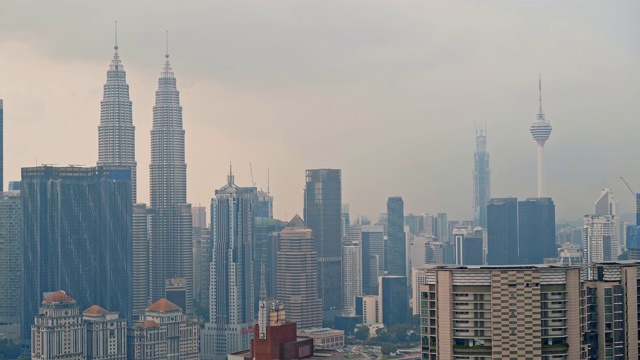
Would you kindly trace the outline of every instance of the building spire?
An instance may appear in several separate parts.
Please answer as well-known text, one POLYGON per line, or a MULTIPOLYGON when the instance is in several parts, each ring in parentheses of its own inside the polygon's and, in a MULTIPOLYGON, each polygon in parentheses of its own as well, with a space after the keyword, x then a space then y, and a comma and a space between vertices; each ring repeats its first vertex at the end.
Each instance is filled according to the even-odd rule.
POLYGON ((115 42, 114 49, 117 53, 118 49, 118 44, 117 27, 117 21, 115 21, 115 42))
POLYGON ((168 31, 166 31, 166 52, 165 56, 168 60, 169 56, 169 38, 168 31))
POLYGON ((542 95, 541 78, 541 74, 539 74, 539 111, 537 117, 538 120, 545 120, 545 116, 543 112, 542 105, 542 95))
POLYGON ((232 165, 230 161, 230 165, 228 179, 228 183, 229 185, 233 185, 234 183, 234 176, 232 170, 232 165))

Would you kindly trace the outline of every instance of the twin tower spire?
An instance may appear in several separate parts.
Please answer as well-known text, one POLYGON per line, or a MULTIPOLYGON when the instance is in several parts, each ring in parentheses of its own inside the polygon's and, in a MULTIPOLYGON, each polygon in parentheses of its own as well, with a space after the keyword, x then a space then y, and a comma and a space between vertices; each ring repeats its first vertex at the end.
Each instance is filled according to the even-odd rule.
MULTIPOLYGON (((129 87, 126 81, 126 72, 119 56, 118 35, 117 21, 115 27, 114 54, 107 73, 107 80, 104 86, 104 94, 101 103, 101 111, 100 124, 98 128, 98 165, 105 166, 127 166, 131 167, 132 185, 132 202, 137 203, 137 164, 135 158, 135 128, 132 120, 132 104, 129 94, 129 87)), ((169 44, 167 31, 166 36, 166 44, 165 63, 159 79, 159 86, 156 96, 156 106, 154 106, 154 116, 153 127, 167 123, 164 117, 170 116, 174 131, 182 132, 182 136, 171 136, 172 139, 184 138, 184 131, 182 127, 182 110, 179 104, 179 94, 175 85, 175 78, 169 60, 169 44), (179 119, 173 117, 179 111, 179 119), (156 115, 156 108, 162 109, 156 115), (173 79, 168 81, 162 79, 173 79)), ((177 141, 183 145, 178 154, 171 154, 170 158, 184 164, 184 142, 177 141)), ((152 156, 152 164, 154 159, 162 160, 166 157, 156 152, 152 156)), ((152 149, 158 147, 153 144, 153 136, 154 130, 152 130, 152 149)), ((186 193, 186 189, 181 193, 186 193)))

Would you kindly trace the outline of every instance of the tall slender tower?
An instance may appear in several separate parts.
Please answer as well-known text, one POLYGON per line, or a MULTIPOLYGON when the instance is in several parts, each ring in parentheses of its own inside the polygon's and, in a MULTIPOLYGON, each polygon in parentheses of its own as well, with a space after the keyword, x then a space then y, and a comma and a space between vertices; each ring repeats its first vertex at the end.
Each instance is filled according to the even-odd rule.
POLYGON ((486 215, 486 207, 491 197, 491 182, 489 164, 489 154, 487 150, 487 142, 486 127, 476 126, 476 149, 474 153, 474 168, 473 172, 474 190, 474 224, 477 226, 486 227, 487 220, 486 215))
POLYGON ((538 183, 538 197, 544 197, 543 184, 543 148, 551 133, 552 128, 548 120, 546 120, 542 108, 541 81, 541 77, 539 77, 539 110, 536 121, 533 122, 530 128, 530 131, 534 139, 537 143, 538 183))
POLYGON ((159 87, 156 93, 156 101, 153 110, 153 126, 151 132, 150 195, 150 204, 154 212, 151 222, 151 247, 150 292, 153 302, 164 297, 165 279, 177 277, 187 279, 187 313, 190 312, 192 288, 193 284, 192 233, 191 208, 187 203, 186 190, 185 135, 182 120, 182 108, 179 101, 179 93, 176 87, 176 80, 169 61, 168 46, 164 68, 159 79, 159 87))
POLYGON ((100 124, 98 128, 99 146, 97 166, 129 166, 131 171, 132 200, 136 204, 137 178, 137 164, 135 160, 135 129, 132 122, 132 103, 129 97, 129 87, 126 81, 126 73, 119 57, 117 41, 117 22, 116 25, 115 44, 114 48, 115 52, 107 74, 107 80, 104 86, 103 100, 101 102, 101 113, 100 124))

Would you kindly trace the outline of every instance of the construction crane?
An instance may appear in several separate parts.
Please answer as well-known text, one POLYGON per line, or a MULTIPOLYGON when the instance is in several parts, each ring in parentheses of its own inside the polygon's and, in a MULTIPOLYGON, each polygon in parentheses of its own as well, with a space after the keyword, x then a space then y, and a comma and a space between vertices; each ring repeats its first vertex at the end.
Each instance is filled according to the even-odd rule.
POLYGON ((624 183, 626 186, 630 191, 634 197, 634 198, 636 197, 636 193, 631 187, 627 181, 621 176, 620 178, 624 183))

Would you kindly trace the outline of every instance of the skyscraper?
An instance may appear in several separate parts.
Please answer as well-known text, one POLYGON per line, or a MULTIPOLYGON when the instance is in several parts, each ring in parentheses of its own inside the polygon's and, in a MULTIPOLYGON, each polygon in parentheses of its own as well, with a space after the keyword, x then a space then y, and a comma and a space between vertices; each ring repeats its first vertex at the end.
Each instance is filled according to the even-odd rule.
POLYGON ((150 204, 154 212, 151 222, 151 257, 150 288, 151 300, 156 301, 163 297, 165 280, 169 278, 178 277, 186 279, 188 291, 187 307, 186 312, 190 313, 193 278, 192 231, 191 209, 187 202, 185 150, 185 133, 182 120, 182 108, 179 101, 179 93, 176 87, 176 80, 169 61, 169 55, 167 51, 165 64, 160 76, 153 113, 153 126, 151 131, 150 204))
POLYGON ((541 76, 539 79, 539 110, 536 121, 533 122, 530 128, 530 131, 537 144, 538 158, 537 162, 538 168, 538 197, 544 197, 543 157, 543 148, 551 133, 552 128, 548 120, 547 121, 542 109, 541 82, 541 76))
POLYGON ((404 205, 402 197, 390 197, 387 202, 388 234, 388 256, 386 260, 387 264, 387 275, 406 276, 407 271, 406 260, 406 245, 404 229, 404 205))
POLYGON ((547 197, 540 197, 523 200, 518 202, 518 242, 519 264, 543 264, 545 258, 557 258, 558 254, 555 235, 555 206, 553 200, 547 197))
POLYGON ((225 359, 227 354, 248 348, 254 319, 253 251, 254 235, 254 220, 257 203, 257 192, 255 187, 238 187, 234 182, 234 176, 230 171, 227 184, 215 192, 215 196, 211 201, 211 229, 213 237, 213 257, 210 270, 210 322, 206 324, 202 334, 202 359, 225 359))
POLYGON ((0 192, 0 290, 0 334, 19 342, 20 325, 20 314, 22 301, 21 292, 22 262, 21 256, 22 240, 22 211, 20 191, 0 192))
MULTIPOLYGON (((260 294, 263 275, 265 279, 266 293, 268 298, 272 299, 276 297, 276 291, 278 274, 277 267, 277 257, 280 232, 288 223, 277 219, 261 217, 254 217, 255 227, 253 249, 254 287, 254 294, 260 294), (264 264, 265 271, 263 274, 261 269, 264 264)), ((255 314, 257 315, 259 304, 259 297, 255 295, 254 300, 255 314)), ((257 206, 261 210, 260 199, 257 206)), ((258 200, 261 197, 258 192, 258 200)))
POLYGON ((386 327, 389 327, 398 324, 408 323, 408 309, 409 305, 408 301, 407 280, 406 276, 381 276, 379 282, 379 304, 382 321, 386 327))
POLYGON ((0 99, 0 192, 4 191, 3 167, 3 155, 4 151, 3 140, 3 101, 4 100, 0 99))
POLYGON ((150 275, 150 235, 149 226, 151 214, 151 209, 145 204, 133 204, 132 217, 132 268, 133 280, 132 284, 133 294, 133 313, 136 317, 144 313, 144 309, 149 305, 150 299, 149 277, 150 275))
POLYGON ((131 172, 129 167, 94 167, 90 168, 42 166, 22 169, 23 239, 23 323, 23 343, 28 345, 30 336, 29 325, 36 313, 44 292, 64 289, 77 300, 80 306, 85 307, 95 304, 120 312, 126 318, 131 320, 132 298, 132 225, 131 172))
POLYGON ((306 171, 306 182, 305 193, 304 216, 307 226, 312 230, 315 241, 315 248, 318 254, 318 279, 319 293, 323 301, 323 309, 325 318, 331 318, 338 313, 342 305, 342 252, 341 245, 342 241, 341 234, 341 169, 314 169, 306 171))
POLYGON ((490 158, 487 149, 487 141, 486 128, 479 126, 476 130, 476 149, 474 153, 474 168, 473 172, 474 188, 474 226, 486 227, 486 207, 491 197, 491 181, 489 163, 490 158))
POLYGON ((492 198, 487 207, 487 243, 487 263, 490 265, 506 265, 518 263, 518 204, 516 198, 492 198))
POLYGON ((377 294, 378 288, 378 277, 384 275, 384 228, 380 226, 364 225, 361 227, 362 235, 362 268, 363 292, 368 295, 377 294))
POLYGON ((362 284, 362 233, 360 225, 354 225, 347 228, 342 246, 343 256, 343 310, 343 315, 355 315, 355 298, 362 295, 363 291, 362 284))
POLYGON ((131 168, 132 199, 135 204, 137 197, 137 165, 135 159, 135 130, 132 120, 132 103, 129 97, 129 87, 126 81, 126 73, 119 57, 116 32, 116 42, 114 48, 115 52, 107 74, 107 80, 103 89, 103 99, 101 103, 101 111, 100 124, 98 128, 98 166, 127 166, 131 168))
POLYGON ((318 269, 317 253, 314 248, 313 233, 304 223, 297 214, 280 233, 280 248, 278 252, 277 271, 278 276, 277 285, 277 298, 286 308, 289 321, 296 322, 301 329, 318 327, 322 326, 322 301, 318 296, 317 284, 318 280, 318 269))

